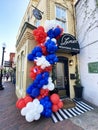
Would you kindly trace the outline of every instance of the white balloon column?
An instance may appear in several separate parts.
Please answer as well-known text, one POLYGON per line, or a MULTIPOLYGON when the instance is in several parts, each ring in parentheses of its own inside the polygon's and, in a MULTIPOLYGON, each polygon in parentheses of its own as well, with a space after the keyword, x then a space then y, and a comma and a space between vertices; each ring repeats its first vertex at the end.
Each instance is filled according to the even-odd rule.
POLYGON ((52 112, 56 112, 61 108, 63 107, 63 103, 60 99, 59 95, 54 93, 55 94, 50 95, 49 92, 50 91, 54 90, 55 87, 53 83, 52 82, 52 78, 50 77, 50 73, 52 69, 52 65, 56 63, 58 60, 57 56, 55 54, 58 48, 57 45, 57 39, 62 35, 63 29, 58 26, 55 22, 54 20, 47 20, 45 23, 45 28, 41 26, 40 25, 37 29, 33 30, 33 35, 37 43, 37 44, 35 47, 27 57, 29 61, 33 61, 34 63, 34 64, 30 69, 30 76, 32 80, 32 83, 27 87, 26 91, 27 95, 23 98, 19 99, 18 100, 16 103, 16 107, 21 110, 21 115, 24 116, 25 116, 26 121, 31 122, 39 119, 41 115, 47 118, 52 116, 52 112))

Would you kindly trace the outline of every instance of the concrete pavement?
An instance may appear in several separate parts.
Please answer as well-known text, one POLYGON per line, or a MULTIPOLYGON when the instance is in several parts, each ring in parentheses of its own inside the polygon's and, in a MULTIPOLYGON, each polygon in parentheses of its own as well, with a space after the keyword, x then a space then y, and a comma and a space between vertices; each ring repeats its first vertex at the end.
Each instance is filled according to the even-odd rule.
POLYGON ((17 109, 15 105, 17 100, 17 98, 15 94, 15 86, 9 81, 4 83, 5 89, 1 91, 0 92, 0 130, 56 130, 89 130, 98 130, 98 124, 97 126, 98 116, 98 108, 95 109, 95 110, 88 112, 85 113, 79 116, 71 118, 67 120, 62 121, 57 123, 53 123, 51 119, 52 118, 45 118, 41 117, 38 121, 35 121, 31 123, 26 122, 25 118, 21 116, 20 112, 21 111, 17 109))

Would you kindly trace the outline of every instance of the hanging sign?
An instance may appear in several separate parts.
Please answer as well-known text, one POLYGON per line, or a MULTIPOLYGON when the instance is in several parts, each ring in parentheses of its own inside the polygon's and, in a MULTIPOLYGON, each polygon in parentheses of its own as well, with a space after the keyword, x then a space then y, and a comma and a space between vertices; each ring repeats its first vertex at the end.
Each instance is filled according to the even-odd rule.
POLYGON ((34 9, 33 10, 33 15, 34 15, 36 19, 41 20, 42 18, 41 12, 36 8, 34 9))
POLYGON ((65 33, 58 39, 57 44, 58 42, 58 48, 61 50, 63 50, 70 53, 75 54, 79 53, 80 51, 79 43, 78 42, 74 36, 70 34, 66 33, 65 33))

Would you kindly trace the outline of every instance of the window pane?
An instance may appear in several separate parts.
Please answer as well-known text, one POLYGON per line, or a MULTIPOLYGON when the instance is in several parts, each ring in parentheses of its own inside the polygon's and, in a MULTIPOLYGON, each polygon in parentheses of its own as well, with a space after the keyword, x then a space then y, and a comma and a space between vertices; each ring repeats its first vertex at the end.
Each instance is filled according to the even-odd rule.
POLYGON ((66 22, 61 22, 63 21, 56 20, 57 24, 61 26, 64 30, 65 33, 66 31, 66 22))
POLYGON ((40 21, 38 20, 35 21, 35 25, 37 28, 40 24, 40 21))
POLYGON ((56 70, 57 68, 57 74, 56 72, 57 76, 57 87, 60 88, 60 87, 63 88, 65 87, 64 82, 64 63, 57 63, 56 70))
POLYGON ((59 25, 64 29, 64 32, 66 32, 66 9, 63 8, 63 7, 56 5, 56 20, 59 25))
POLYGON ((59 6, 56 6, 56 18, 58 18, 64 20, 62 19, 66 20, 66 10, 59 6))
POLYGON ((59 17, 59 9, 60 8, 56 7, 56 17, 59 17))

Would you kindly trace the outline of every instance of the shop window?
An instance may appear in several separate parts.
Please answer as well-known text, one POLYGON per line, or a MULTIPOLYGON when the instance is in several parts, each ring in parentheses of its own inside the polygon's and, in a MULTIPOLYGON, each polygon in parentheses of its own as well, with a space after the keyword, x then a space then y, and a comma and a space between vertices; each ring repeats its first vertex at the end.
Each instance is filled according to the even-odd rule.
POLYGON ((66 9, 61 6, 57 5, 56 6, 56 13, 55 11, 56 16, 54 17, 56 17, 56 21, 64 30, 65 33, 66 31, 66 9))
POLYGON ((21 83, 20 87, 21 85, 20 89, 24 88, 23 87, 24 75, 24 53, 22 51, 21 56, 21 83))
POLYGON ((20 57, 18 55, 17 62, 17 86, 20 86, 20 57))

